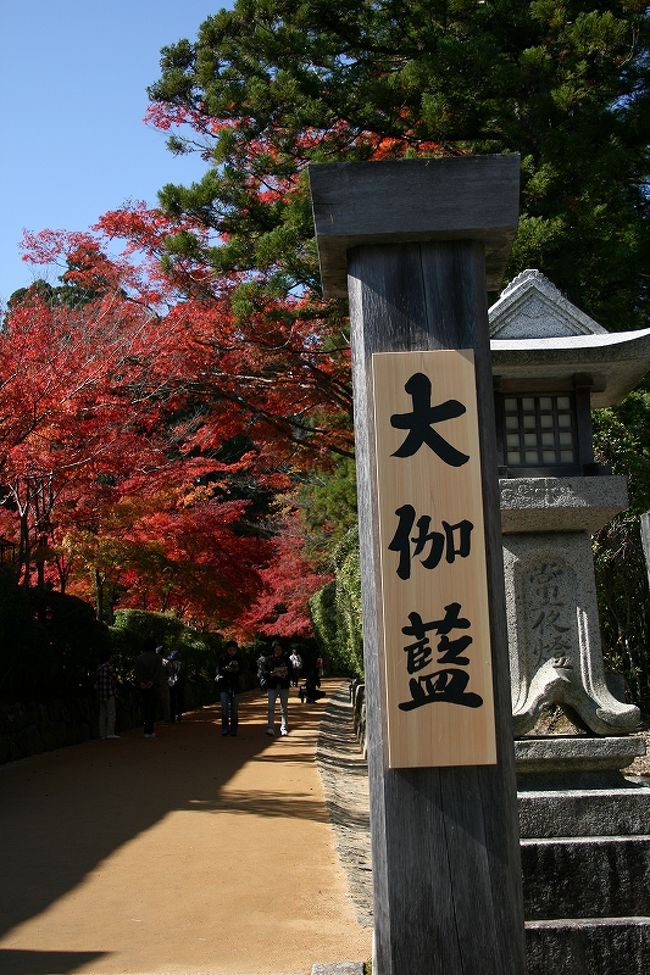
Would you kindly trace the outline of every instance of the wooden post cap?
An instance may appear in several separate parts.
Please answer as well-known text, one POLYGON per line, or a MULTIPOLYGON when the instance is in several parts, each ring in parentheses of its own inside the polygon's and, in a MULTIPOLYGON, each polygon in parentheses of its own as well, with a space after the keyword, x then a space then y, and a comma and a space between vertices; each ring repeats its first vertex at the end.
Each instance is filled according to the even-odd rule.
POLYGON ((502 280, 517 224, 519 204, 519 155, 510 154, 443 158, 427 158, 390 161, 310 164, 309 173, 314 219, 324 294, 326 298, 347 296, 347 252, 358 245, 407 243, 440 240, 476 240, 485 243, 487 290, 497 290, 502 280))

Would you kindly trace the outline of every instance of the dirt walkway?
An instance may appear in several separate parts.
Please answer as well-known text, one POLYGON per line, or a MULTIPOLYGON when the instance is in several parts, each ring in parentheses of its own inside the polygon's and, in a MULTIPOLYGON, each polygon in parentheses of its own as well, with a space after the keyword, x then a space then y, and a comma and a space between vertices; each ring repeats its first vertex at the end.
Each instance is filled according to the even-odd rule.
POLYGON ((314 758, 322 705, 304 706, 292 697, 289 737, 272 739, 265 736, 264 702, 260 695, 243 695, 238 738, 221 738, 215 707, 193 713, 179 726, 158 726, 159 738, 145 741, 140 732, 128 732, 118 741, 85 743, 0 768, 0 975, 52 975, 56 973, 119 975, 304 975, 314 963, 367 959, 370 954, 370 931, 358 925, 337 856, 314 758))

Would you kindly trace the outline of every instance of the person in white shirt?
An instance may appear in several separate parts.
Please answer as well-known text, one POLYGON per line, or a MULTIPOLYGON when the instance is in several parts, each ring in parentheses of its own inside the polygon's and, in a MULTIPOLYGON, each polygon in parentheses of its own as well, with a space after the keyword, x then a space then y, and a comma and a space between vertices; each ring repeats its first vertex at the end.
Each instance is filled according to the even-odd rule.
POLYGON ((293 686, 298 686, 299 679, 302 669, 302 660, 301 656, 296 649, 293 649, 289 658, 293 668, 292 682, 293 686))

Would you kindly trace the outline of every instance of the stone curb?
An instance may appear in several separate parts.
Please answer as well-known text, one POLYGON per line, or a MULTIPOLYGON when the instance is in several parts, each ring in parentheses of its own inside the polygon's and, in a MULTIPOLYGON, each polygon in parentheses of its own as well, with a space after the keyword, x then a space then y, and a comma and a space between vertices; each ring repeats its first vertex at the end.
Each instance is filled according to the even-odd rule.
MULTIPOLYGON (((367 765, 354 735, 353 712, 346 684, 340 686, 329 699, 322 718, 316 752, 316 759, 324 790, 327 810, 334 831, 339 859, 346 876, 349 894, 354 906, 358 922, 363 927, 371 927, 373 923, 372 904, 372 881, 370 857, 369 808, 367 765)), ((314 963, 310 975, 365 975, 366 967, 362 960, 334 963, 314 963)))
POLYGON ((321 723, 316 753, 317 763, 323 784, 328 812, 335 836, 339 859, 345 872, 350 896, 353 903, 359 924, 363 927, 371 927, 373 923, 373 909, 367 764, 361 753, 353 730, 353 713, 346 684, 342 686, 329 698, 321 723))
POLYGON ((341 962, 343 963, 323 964, 313 964, 311 975, 365 975, 365 964, 362 962, 341 962))

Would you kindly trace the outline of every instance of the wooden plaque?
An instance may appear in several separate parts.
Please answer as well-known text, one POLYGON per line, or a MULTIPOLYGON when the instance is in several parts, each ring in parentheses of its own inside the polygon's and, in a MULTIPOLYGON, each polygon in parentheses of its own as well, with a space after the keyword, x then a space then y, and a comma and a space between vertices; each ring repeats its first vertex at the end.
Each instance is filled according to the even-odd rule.
POLYGON ((474 356, 472 349, 374 354, 372 358, 377 458, 377 492, 379 511, 388 762, 391 768, 496 765, 496 749, 487 579, 474 356))

